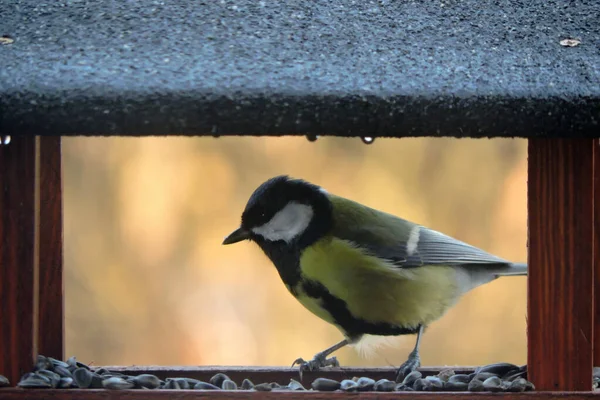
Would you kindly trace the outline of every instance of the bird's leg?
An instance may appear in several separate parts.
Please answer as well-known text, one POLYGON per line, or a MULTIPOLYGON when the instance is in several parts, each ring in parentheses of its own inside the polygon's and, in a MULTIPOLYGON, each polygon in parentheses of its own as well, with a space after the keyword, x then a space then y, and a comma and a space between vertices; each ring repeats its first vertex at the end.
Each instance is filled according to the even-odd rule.
POLYGON ((414 348, 409 355, 407 360, 400 366, 397 372, 396 382, 402 382, 406 376, 415 370, 420 366, 420 360, 419 349, 422 333, 423 335, 423 326, 419 324, 419 330, 418 328, 416 343, 414 348))
POLYGON ((311 361, 306 361, 300 357, 293 362, 292 367, 297 364, 301 365, 300 366, 299 371, 300 375, 300 379, 302 379, 302 374, 304 370, 312 371, 316 371, 323 367, 331 366, 332 367, 339 367, 339 363, 336 357, 327 358, 327 356, 345 346, 349 344, 348 340, 345 339, 340 342, 316 354, 311 361))

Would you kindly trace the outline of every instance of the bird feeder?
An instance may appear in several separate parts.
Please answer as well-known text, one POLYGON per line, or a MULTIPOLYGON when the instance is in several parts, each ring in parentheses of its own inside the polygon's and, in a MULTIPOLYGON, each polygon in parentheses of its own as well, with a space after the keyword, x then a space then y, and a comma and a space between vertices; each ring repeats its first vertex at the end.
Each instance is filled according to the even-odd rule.
MULTIPOLYGON (((31 368, 37 354, 64 359, 64 325, 61 136, 279 136, 284 135, 361 137, 366 144, 383 137, 458 137, 469 138, 514 137, 528 138, 528 376, 537 390, 525 393, 418 393, 422 399, 519 397, 526 398, 600 399, 600 393, 592 391, 592 366, 600 364, 600 206, 600 89, 600 2, 551 0, 505 1, 457 0, 268 2, 247 0, 102 2, 22 0, 3 4, 0 28, 0 371, 14 384, 31 368)), ((28 390, 12 387, 0 389, 0 399, 114 399, 269 398, 352 398, 353 393, 131 390, 119 391, 68 389, 28 390)), ((261 381, 287 381, 298 376, 294 368, 155 368, 140 366, 121 370, 206 378, 219 370, 238 380, 249 376, 261 381)), ((391 399, 416 395, 415 393, 364 393, 363 398, 391 399)), ((393 376, 393 369, 371 369, 369 373, 393 376)), ((322 371, 319 376, 340 377, 336 371, 322 371)), ((350 376, 365 372, 361 369, 345 369, 350 376)))

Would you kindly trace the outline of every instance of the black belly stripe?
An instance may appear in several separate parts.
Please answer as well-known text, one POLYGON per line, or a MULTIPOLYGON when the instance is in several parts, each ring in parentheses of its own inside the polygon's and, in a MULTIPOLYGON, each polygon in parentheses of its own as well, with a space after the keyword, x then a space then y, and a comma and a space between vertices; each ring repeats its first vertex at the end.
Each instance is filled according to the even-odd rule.
POLYGON ((411 334, 416 334, 418 331, 418 327, 401 327, 384 322, 372 323, 356 317, 352 315, 344 301, 332 295, 325 286, 320 283, 313 280, 304 279, 301 284, 304 292, 309 296, 316 299, 320 299, 323 308, 327 310, 339 326, 345 331, 347 336, 351 339, 357 339, 364 334, 380 335, 385 336, 393 336, 411 334))

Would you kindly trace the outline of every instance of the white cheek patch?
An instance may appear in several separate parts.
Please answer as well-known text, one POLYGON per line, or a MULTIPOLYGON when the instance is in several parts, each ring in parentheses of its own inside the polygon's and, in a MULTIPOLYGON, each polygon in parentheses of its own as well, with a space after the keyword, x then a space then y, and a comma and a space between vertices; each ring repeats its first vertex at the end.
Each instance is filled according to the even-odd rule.
POLYGON ((272 241, 277 241, 282 240, 288 243, 303 233, 309 225, 314 213, 312 207, 308 205, 300 204, 295 202, 291 202, 273 216, 270 221, 261 226, 251 229, 254 233, 261 236, 267 240, 272 241))

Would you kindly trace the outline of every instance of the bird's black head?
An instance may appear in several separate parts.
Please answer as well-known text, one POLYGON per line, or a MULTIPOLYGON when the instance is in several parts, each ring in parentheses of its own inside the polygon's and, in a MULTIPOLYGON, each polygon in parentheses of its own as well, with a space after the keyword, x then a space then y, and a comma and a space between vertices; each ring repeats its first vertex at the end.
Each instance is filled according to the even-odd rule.
POLYGON ((224 240, 223 244, 231 244, 246 239, 250 239, 260 244, 266 242, 279 242, 283 245, 291 245, 303 248, 313 243, 325 234, 331 228, 331 204, 325 191, 318 186, 299 179, 294 179, 282 175, 270 179, 261 184, 253 193, 249 199, 242 215, 240 228, 233 232, 224 240))

